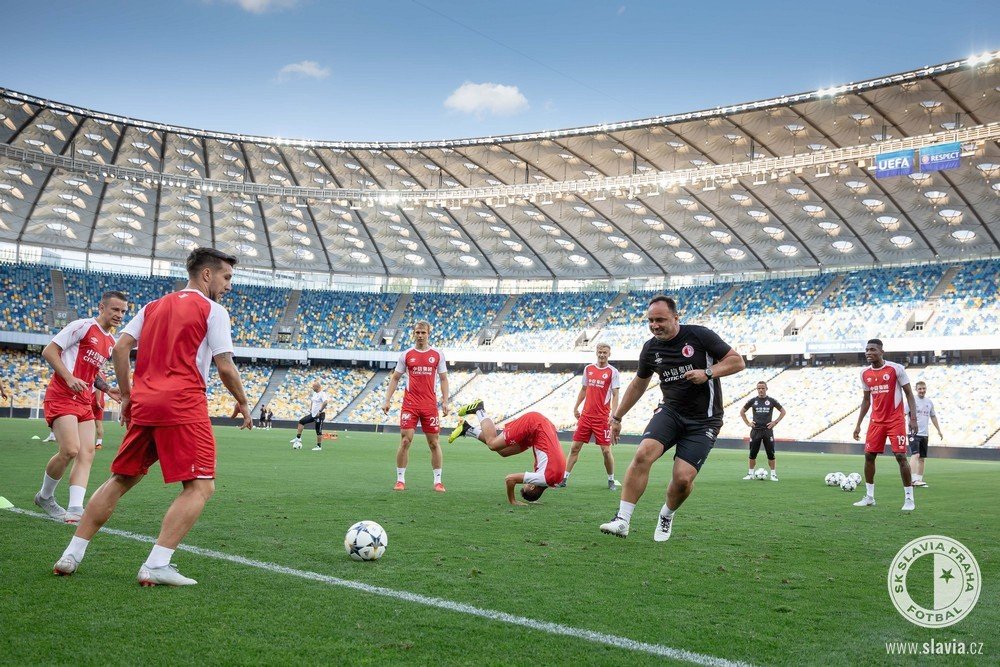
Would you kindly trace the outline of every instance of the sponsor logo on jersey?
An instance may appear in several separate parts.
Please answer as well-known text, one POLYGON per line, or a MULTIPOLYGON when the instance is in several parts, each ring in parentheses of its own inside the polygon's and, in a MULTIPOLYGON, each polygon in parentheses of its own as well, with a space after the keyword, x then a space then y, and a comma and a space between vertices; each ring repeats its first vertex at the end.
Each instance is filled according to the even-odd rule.
POLYGON ((706 430, 706 435, 709 439, 713 440, 716 438, 716 434, 715 430, 710 428, 711 429, 706 430))
POLYGON ((866 376, 865 380, 868 384, 872 384, 875 381, 873 377, 869 376, 866 376))
POLYGON ((181 293, 178 298, 181 299, 187 298, 190 295, 186 293, 181 293))
POLYGON ((92 336, 89 339, 90 343, 96 345, 97 345, 99 341, 98 340, 96 337, 92 336))
POLYGON ((654 365, 658 365, 662 364, 663 361, 661 356, 660 353, 656 353, 654 360, 654 365))
POLYGON ((682 349, 682 355, 687 358, 693 357, 695 351, 693 347, 689 344, 686 344, 682 349))

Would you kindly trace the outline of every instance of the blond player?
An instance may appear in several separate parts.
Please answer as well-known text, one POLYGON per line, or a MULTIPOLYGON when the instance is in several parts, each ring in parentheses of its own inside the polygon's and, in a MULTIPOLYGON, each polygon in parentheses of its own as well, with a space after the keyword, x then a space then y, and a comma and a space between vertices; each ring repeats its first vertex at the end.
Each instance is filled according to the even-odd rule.
POLYGON ((601 450, 608 479, 608 490, 616 490, 619 485, 614 476, 614 459, 611 449, 612 445, 610 415, 618 409, 620 378, 618 369, 608 363, 611 351, 610 345, 602 343, 596 346, 597 364, 587 364, 582 375, 582 383, 574 407, 574 415, 578 420, 570 455, 568 459, 564 479, 556 486, 565 487, 578 458, 581 449, 593 438, 601 450), (579 407, 583 404, 582 413, 579 407))

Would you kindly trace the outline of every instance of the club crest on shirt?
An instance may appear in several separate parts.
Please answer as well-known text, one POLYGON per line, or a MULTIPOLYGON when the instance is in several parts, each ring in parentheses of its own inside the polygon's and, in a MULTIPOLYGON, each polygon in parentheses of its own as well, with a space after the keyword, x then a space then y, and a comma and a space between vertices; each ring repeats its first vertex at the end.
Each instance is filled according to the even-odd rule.
POLYGON ((889 380, 890 377, 888 373, 884 373, 882 377, 883 380, 889 380))
POLYGON ((608 377, 608 372, 607 374, 606 372, 601 375, 602 379, 607 379, 608 377))
POLYGON ((436 359, 435 358, 434 356, 429 356, 428 358, 428 362, 432 364, 434 363, 436 359))
POLYGON ((685 358, 689 358, 693 356, 695 351, 693 347, 689 344, 686 344, 682 349, 682 354, 685 358))
POLYGON ((765 406, 770 406, 771 402, 768 400, 765 401, 765 406))

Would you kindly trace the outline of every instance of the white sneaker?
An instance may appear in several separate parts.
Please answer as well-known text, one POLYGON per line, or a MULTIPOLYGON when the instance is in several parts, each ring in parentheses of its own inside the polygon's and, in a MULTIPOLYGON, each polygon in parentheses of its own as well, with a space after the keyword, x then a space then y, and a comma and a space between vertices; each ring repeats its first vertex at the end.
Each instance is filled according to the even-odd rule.
POLYGON ((34 499, 34 503, 51 517, 58 520, 64 520, 67 511, 59 505, 55 500, 54 496, 44 500, 40 495, 40 493, 36 493, 34 499))
POLYGON ((73 555, 64 555, 54 564, 53 573, 58 576, 69 576, 75 573, 79 566, 79 562, 73 555))
POLYGON ((56 441, 56 437, 54 434, 54 432, 50 432, 48 436, 42 441, 45 442, 52 442, 56 441))
POLYGON ((915 504, 913 500, 905 500, 903 505, 900 511, 911 511, 915 510, 915 504))
POLYGON ((741 479, 746 480, 751 480, 755 479, 755 477, 753 473, 749 473, 741 479))
POLYGON ((921 479, 922 480, 915 480, 912 482, 912 486, 917 487, 926 487, 928 486, 926 482, 921 479))
POLYGON ((772 472, 770 476, 770 481, 774 481, 775 482, 779 481, 778 477, 775 472, 772 472))
POLYGON ((874 506, 876 503, 873 497, 866 495, 859 501, 852 504, 855 506, 860 507, 870 506, 874 506))
POLYGON ((318 445, 313 448, 312 447, 312 451, 322 451, 322 447, 319 445, 318 445))
POLYGON ((74 524, 79 523, 84 512, 84 507, 71 507, 66 508, 66 513, 64 517, 64 521, 69 524, 74 524))
POLYGON ((608 480, 608 489, 614 491, 615 491, 621 488, 621 483, 617 480, 608 480))
POLYGON ((181 586, 198 584, 196 580, 181 575, 178 571, 176 565, 172 564, 156 568, 150 568, 144 564, 140 569, 137 578, 140 585, 145 587, 158 585, 181 586))
POLYGON ((673 515, 667 517, 660 514, 653 538, 657 542, 663 542, 669 540, 672 530, 673 515))
POLYGON ((613 520, 600 526, 601 532, 623 538, 627 537, 629 533, 629 523, 617 515, 613 520))
POLYGON ((297 437, 294 437, 289 441, 291 445, 292 444, 301 443, 301 439, 297 437))

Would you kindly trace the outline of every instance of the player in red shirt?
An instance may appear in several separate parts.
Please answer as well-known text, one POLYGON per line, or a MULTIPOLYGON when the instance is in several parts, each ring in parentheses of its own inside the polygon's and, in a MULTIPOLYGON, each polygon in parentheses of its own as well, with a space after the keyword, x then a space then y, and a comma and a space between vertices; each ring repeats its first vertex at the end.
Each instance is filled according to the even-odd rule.
POLYGON ((909 408, 909 433, 917 433, 917 425, 915 401, 906 370, 899 364, 884 360, 883 344, 880 339, 871 339, 866 343, 865 356, 870 366, 861 373, 860 383, 863 390, 863 398, 853 436, 856 441, 860 440, 861 424, 870 407, 872 412, 865 441, 865 465, 866 495, 855 506, 875 506, 874 491, 874 479, 877 455, 884 451, 887 439, 898 463, 904 488, 904 500, 903 511, 915 510, 911 473, 907 458, 908 448, 908 435, 903 403, 904 396, 909 408))
POLYGON ((405 372, 407 380, 400 417, 401 442, 396 455, 397 481, 393 490, 400 491, 405 490, 405 473, 408 462, 408 453, 418 421, 430 447, 435 492, 446 492, 442 480, 442 453, 439 445, 440 419, 434 381, 440 377, 441 399, 441 415, 449 414, 449 387, 444 353, 428 344, 431 327, 428 321, 417 321, 413 327, 414 346, 400 354, 396 367, 390 377, 385 400, 382 407, 384 413, 389 414, 392 398, 397 388, 399 380, 405 372))
POLYGON ((602 343, 596 346, 597 364, 587 364, 582 375, 582 383, 574 407, 574 414, 578 421, 576 430, 573 437, 573 445, 566 467, 565 478, 556 486, 565 487, 583 446, 590 441, 592 434, 596 443, 601 449, 608 478, 608 490, 616 490, 620 485, 614 477, 614 461, 611 449, 612 442, 610 416, 618 408, 620 380, 619 371, 608 363, 611 351, 610 345, 602 343), (579 409, 583 402, 583 412, 579 409))
POLYGON ((33 501, 51 517, 75 524, 83 513, 83 502, 95 453, 95 429, 93 404, 95 388, 107 392, 117 399, 119 395, 118 389, 111 389, 99 375, 100 369, 110 357, 115 341, 110 331, 120 325, 127 310, 127 296, 118 290, 103 293, 96 317, 75 320, 62 329, 43 350, 42 355, 53 369, 44 400, 45 419, 55 435, 59 450, 47 463, 41 487, 33 501), (68 511, 59 506, 54 497, 56 487, 71 462, 68 511))
POLYGON ((529 412, 508 422, 503 430, 498 431, 493 420, 486 415, 484 403, 481 398, 459 409, 458 414, 463 417, 449 438, 449 442, 454 442, 459 436, 473 436, 504 458, 531 449, 534 457, 534 470, 506 475, 505 482, 508 502, 512 505, 522 505, 526 504, 515 500, 514 491, 516 484, 522 484, 520 492, 523 499, 533 503, 539 499, 546 488, 557 485, 565 476, 566 460, 555 427, 549 419, 537 412, 529 412), (480 426, 474 427, 463 418, 470 414, 476 414, 480 426))
POLYGON ((233 350, 229 314, 215 300, 229 291, 236 258, 211 248, 195 248, 187 258, 188 287, 146 304, 122 332, 113 352, 114 369, 121 388, 122 420, 128 429, 111 467, 112 477, 95 492, 67 549, 53 567, 56 575, 73 575, 82 560, 90 540, 109 519, 122 496, 143 479, 150 466, 159 461, 165 483, 181 482, 183 487, 164 517, 160 533, 145 563, 139 569, 138 580, 141 585, 190 585, 198 582, 180 574, 170 562, 174 550, 195 523, 215 488, 215 442, 208 411, 206 388, 210 365, 214 359, 221 381, 237 401, 243 421, 240 429, 252 429, 250 409, 238 370, 232 359, 233 350), (130 352, 138 345, 134 376, 130 374, 130 352))

